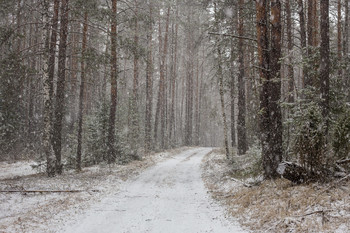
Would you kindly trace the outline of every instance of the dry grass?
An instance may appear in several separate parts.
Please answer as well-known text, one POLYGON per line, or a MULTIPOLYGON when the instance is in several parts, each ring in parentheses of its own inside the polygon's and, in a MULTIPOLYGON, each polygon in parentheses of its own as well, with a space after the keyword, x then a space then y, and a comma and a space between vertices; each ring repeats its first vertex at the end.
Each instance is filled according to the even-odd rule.
POLYGON ((322 184, 294 185, 289 181, 282 179, 271 181, 264 181, 258 186, 248 188, 230 179, 229 175, 235 175, 232 171, 232 167, 225 159, 224 155, 213 153, 205 157, 204 166, 204 177, 208 188, 216 199, 225 204, 229 213, 233 216, 238 219, 243 226, 255 232, 349 232, 350 228, 350 197, 349 180, 333 187, 332 184, 322 184))

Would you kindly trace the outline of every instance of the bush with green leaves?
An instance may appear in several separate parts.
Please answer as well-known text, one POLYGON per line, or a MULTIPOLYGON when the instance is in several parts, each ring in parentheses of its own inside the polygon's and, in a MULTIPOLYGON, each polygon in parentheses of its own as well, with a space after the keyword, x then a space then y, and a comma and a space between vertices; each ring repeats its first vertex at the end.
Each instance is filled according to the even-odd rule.
POLYGON ((350 150, 350 111, 348 110, 343 115, 336 124, 334 130, 333 142, 332 143, 334 152, 337 159, 344 159, 349 156, 350 150))
POLYGON ((102 103, 99 109, 91 115, 87 117, 84 126, 84 143, 83 152, 84 154, 83 159, 83 163, 88 166, 89 165, 93 165, 98 164, 104 161, 107 161, 108 143, 107 144, 108 136, 108 132, 109 108, 107 103, 102 103))
POLYGON ((15 54, 10 54, 8 57, 0 61, 0 153, 7 153, 14 149, 15 145, 22 139, 23 134, 23 130, 25 123, 25 118, 24 105, 22 99, 22 90, 24 87, 25 77, 27 70, 27 68, 21 64, 20 58, 15 54))
POLYGON ((299 162, 310 174, 319 171, 323 164, 325 160, 326 140, 327 131, 326 127, 326 123, 322 115, 322 111, 320 107, 317 103, 311 102, 311 103, 303 105, 303 108, 296 112, 295 122, 296 124, 296 132, 294 145, 293 150, 296 155, 297 155, 299 162))

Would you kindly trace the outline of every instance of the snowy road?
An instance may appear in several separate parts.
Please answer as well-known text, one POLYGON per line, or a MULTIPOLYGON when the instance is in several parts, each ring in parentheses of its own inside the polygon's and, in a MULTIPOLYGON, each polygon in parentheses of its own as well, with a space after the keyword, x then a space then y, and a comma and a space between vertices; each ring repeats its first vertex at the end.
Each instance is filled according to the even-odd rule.
POLYGON ((75 233, 94 233, 98 232, 135 233, 153 232, 158 233, 196 233, 213 232, 217 233, 230 232, 243 232, 237 223, 233 223, 225 218, 223 208, 216 204, 208 195, 201 178, 201 173, 200 166, 202 158, 212 150, 209 148, 197 148, 182 152, 165 161, 158 164, 148 169, 135 179, 125 183, 122 189, 93 207, 77 220, 77 224, 67 227, 62 232, 75 233))

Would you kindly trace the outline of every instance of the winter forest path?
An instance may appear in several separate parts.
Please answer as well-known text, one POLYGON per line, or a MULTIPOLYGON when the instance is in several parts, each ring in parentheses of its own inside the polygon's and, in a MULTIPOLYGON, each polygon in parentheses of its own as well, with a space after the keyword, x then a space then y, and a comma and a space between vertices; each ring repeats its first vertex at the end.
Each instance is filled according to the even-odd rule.
POLYGON ((158 233, 172 233, 176 232, 183 233, 196 233, 213 232, 218 233, 231 232, 244 232, 237 224, 225 218, 223 208, 213 201, 208 195, 202 180, 200 165, 203 157, 211 151, 211 148, 195 148, 180 153, 148 169, 136 178, 125 183, 123 187, 113 195, 105 199, 100 203, 94 206, 89 210, 78 220, 76 225, 67 227, 63 232, 80 233, 96 232, 141 233, 147 232, 158 233))

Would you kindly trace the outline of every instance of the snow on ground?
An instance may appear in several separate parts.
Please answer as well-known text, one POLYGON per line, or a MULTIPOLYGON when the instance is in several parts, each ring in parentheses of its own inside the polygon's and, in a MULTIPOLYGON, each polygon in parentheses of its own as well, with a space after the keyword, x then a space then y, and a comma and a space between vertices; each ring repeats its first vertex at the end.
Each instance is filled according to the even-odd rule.
POLYGON ((203 169, 203 176, 206 185, 213 197, 225 205, 227 212, 239 221, 241 225, 255 232, 288 232, 292 233, 297 232, 332 232, 343 233, 350 232, 350 181, 345 181, 341 183, 336 183, 322 184, 318 183, 299 185, 294 185, 289 181, 283 179, 279 179, 274 181, 264 181, 259 185, 245 188, 243 184, 231 179, 242 173, 232 168, 237 166, 237 159, 235 165, 226 160, 225 154, 215 151, 209 154, 204 158, 203 169))
POLYGON ((32 169, 31 165, 35 163, 32 161, 20 161, 18 162, 11 162, 13 163, 7 162, 0 162, 0 180, 7 179, 34 174, 36 173, 36 170, 32 169))
POLYGON ((148 169, 135 179, 129 181, 120 186, 120 191, 108 196, 99 203, 93 206, 83 215, 76 220, 72 222, 60 232, 74 233, 103 232, 129 232, 142 233, 146 232, 159 233, 182 233, 186 232, 197 233, 211 232, 224 233, 243 232, 241 228, 231 221, 225 218, 223 214, 223 209, 209 197, 202 180, 200 166, 203 157, 211 151, 211 148, 196 148, 180 153, 175 156, 148 169))
POLYGON ((10 193, 0 192, 0 232, 56 232, 63 223, 70 219, 83 213, 85 209, 107 196, 115 193, 126 180, 139 174, 147 168, 183 150, 183 148, 162 153, 153 154, 145 157, 142 161, 134 161, 126 165, 117 165, 110 167, 106 165, 102 165, 85 168, 80 174, 73 171, 67 171, 63 175, 52 178, 48 178, 45 174, 38 174, 29 166, 34 162, 1 163, 1 167, 0 190, 83 190, 83 192, 73 193, 10 193), (98 193, 93 191, 98 189, 98 193))
POLYGON ((200 165, 203 157, 210 152, 211 148, 184 148, 177 150, 147 156, 141 161, 134 161, 126 165, 116 165, 112 167, 102 165, 86 168, 80 174, 70 170, 59 176, 50 179, 43 174, 37 174, 33 171, 27 169, 31 162, 4 165, 0 182, 0 190, 79 190, 83 192, 71 193, 0 193, 0 232, 46 232, 133 232, 137 233, 152 232, 201 232, 242 232, 235 222, 225 218, 222 207, 210 198, 201 179, 200 165))

